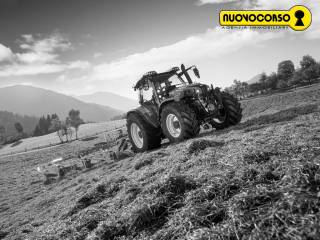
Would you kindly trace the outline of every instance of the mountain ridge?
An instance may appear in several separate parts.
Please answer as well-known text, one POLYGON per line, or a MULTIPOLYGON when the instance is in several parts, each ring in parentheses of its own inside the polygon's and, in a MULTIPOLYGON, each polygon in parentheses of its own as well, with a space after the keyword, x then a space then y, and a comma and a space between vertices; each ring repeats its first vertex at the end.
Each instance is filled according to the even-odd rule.
POLYGON ((55 113, 61 118, 65 118, 71 109, 75 109, 80 110, 80 116, 86 121, 98 122, 110 120, 113 117, 123 113, 122 111, 106 106, 91 103, 87 103, 73 97, 69 96, 50 90, 31 86, 19 85, 0 88, 0 110, 12 112, 17 114, 37 117, 41 117, 43 115, 55 113))
POLYGON ((103 91, 99 91, 92 94, 82 95, 76 96, 74 97, 78 99, 85 102, 98 104, 101 105, 107 105, 113 108, 115 108, 123 111, 127 111, 138 106, 138 102, 136 100, 129 98, 110 92, 103 91))

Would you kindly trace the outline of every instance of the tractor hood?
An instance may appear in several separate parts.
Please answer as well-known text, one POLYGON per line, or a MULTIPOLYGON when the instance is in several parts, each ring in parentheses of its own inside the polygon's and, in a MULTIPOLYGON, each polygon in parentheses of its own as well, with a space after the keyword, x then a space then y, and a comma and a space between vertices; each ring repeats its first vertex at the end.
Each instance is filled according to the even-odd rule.
POLYGON ((195 83, 191 84, 177 88, 169 92, 169 96, 170 98, 174 98, 175 101, 179 101, 183 98, 186 97, 191 97, 195 96, 199 94, 207 91, 209 87, 207 85, 198 83, 195 83))

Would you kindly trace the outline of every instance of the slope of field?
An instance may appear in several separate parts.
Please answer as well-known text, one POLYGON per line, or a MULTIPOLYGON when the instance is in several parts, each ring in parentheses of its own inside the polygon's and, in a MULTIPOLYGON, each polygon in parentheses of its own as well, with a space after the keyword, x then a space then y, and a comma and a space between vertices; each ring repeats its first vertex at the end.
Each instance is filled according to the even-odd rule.
POLYGON ((80 110, 82 118, 86 121, 101 122, 110 120, 113 117, 121 114, 122 112, 113 108, 96 104, 83 102, 72 97, 44 89, 27 86, 19 85, 15 86, 0 88, 0 110, 4 110, 22 115, 41 117, 43 115, 56 113, 61 119, 65 119, 71 109, 75 109, 80 110))
MULTIPOLYGON (((1 173, 0 180, 0 235, 5 239, 95 239, 156 239, 160 240, 179 239, 201 240, 218 239, 319 239, 320 231, 320 179, 320 120, 319 97, 304 99, 304 106, 294 100, 299 98, 297 93, 291 100, 290 104, 277 111, 263 112, 259 105, 253 106, 258 99, 248 100, 244 106, 250 107, 251 111, 244 110, 246 120, 239 125, 229 129, 207 133, 179 144, 167 145, 158 150, 136 155, 114 163, 100 151, 90 156, 95 164, 91 170, 79 170, 70 173, 64 178, 45 185, 42 178, 35 170, 38 164, 43 164, 57 157, 72 155, 72 151, 89 148, 97 141, 78 141, 49 150, 12 157, 0 158, 1 173)), ((275 96, 269 96, 264 99, 272 103, 275 96)), ((312 88, 308 90, 319 96, 319 91, 312 88)))
POLYGON ((243 109, 243 113, 244 117, 242 121, 249 120, 247 119, 258 117, 262 115, 270 114, 293 107, 302 106, 312 103, 316 104, 320 104, 320 84, 313 84, 315 85, 305 87, 301 87, 284 93, 280 93, 268 96, 259 97, 241 101, 241 105, 243 109))
MULTIPOLYGON (((16 145, 11 144, 3 146, 0 150, 0 156, 2 155, 18 153, 25 151, 27 151, 38 148, 47 147, 53 145, 59 144, 60 140, 57 133, 52 133, 47 135, 36 137, 22 139, 20 144, 16 145)), ((113 121, 98 123, 91 123, 80 125, 78 133, 78 137, 81 138, 92 136, 108 131, 123 127, 125 124, 125 120, 116 120, 118 121, 113 121)), ((73 134, 73 139, 75 138, 75 134, 73 134)))

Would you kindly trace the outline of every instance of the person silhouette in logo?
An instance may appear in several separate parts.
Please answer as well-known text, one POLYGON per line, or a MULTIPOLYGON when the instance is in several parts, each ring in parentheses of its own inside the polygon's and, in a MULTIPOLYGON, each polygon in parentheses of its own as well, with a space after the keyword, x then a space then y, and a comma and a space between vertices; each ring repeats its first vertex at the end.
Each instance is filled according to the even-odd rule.
POLYGON ((305 14, 304 13, 303 11, 299 10, 295 12, 295 17, 297 18, 297 22, 296 22, 295 26, 304 26, 304 24, 302 20, 303 19, 305 14))

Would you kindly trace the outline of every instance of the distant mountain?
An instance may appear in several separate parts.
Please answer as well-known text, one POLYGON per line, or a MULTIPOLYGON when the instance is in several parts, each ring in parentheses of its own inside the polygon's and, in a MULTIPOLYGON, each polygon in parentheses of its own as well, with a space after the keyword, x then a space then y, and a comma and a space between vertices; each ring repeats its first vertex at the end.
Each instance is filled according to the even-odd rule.
POLYGON ((1 111, 0 112, 0 128, 2 125, 5 129, 5 135, 7 136, 11 136, 17 134, 14 124, 18 122, 23 126, 23 128, 24 132, 28 134, 32 134, 39 120, 39 118, 27 116, 23 116, 16 114, 11 113, 13 112, 1 111))
POLYGON ((98 104, 102 105, 106 105, 123 111, 127 111, 138 106, 138 101, 133 99, 127 98, 113 93, 107 92, 96 92, 96 93, 88 95, 83 95, 75 97, 85 102, 98 104))
POLYGON ((61 118, 63 119, 67 116, 69 111, 72 109, 80 110, 80 116, 85 121, 89 121, 98 122, 110 120, 113 117, 123 113, 122 111, 106 106, 102 106, 97 104, 87 103, 81 101, 72 97, 68 96, 52 91, 34 87, 21 85, 0 88, 0 110, 7 111, 23 115, 39 117, 43 115, 55 113, 61 118))
POLYGON ((257 75, 253 77, 249 80, 246 82, 249 84, 251 84, 259 82, 260 79, 262 74, 257 74, 257 75))

